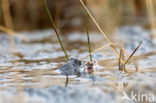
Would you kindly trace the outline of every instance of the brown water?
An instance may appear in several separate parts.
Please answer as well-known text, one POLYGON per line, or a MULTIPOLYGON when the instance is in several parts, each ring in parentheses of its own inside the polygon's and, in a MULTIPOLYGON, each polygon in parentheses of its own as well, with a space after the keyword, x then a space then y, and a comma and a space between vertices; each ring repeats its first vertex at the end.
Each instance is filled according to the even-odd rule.
MULTIPOLYGON (((142 46, 137 52, 135 56, 135 60, 139 68, 139 72, 135 72, 135 67, 133 62, 126 66, 129 73, 123 73, 118 71, 118 63, 117 58, 109 47, 107 47, 94 54, 93 55, 94 60, 98 62, 98 65, 96 65, 94 75, 95 81, 92 80, 92 76, 86 75, 80 77, 72 76, 69 77, 69 83, 68 88, 64 87, 65 83, 65 76, 61 75, 58 69, 66 60, 55 35, 53 31, 49 30, 40 31, 32 32, 21 32, 22 35, 18 36, 11 36, 1 33, 0 38, 0 92, 0 103, 63 103, 66 101, 69 103, 95 103, 99 101, 98 103, 103 103, 107 101, 109 103, 130 103, 130 101, 121 99, 124 91, 130 95, 131 91, 143 93, 150 93, 156 96, 156 91, 155 87, 156 83, 156 58, 156 51, 154 41, 150 38, 149 31, 144 30, 138 26, 131 27, 131 26, 120 27, 114 34, 112 39, 115 43, 125 47, 128 52, 132 52, 137 45, 140 41, 144 41, 142 46), (126 86, 123 85, 125 82, 126 86)), ((77 32, 62 36, 66 50, 70 57, 76 57, 81 58, 88 55, 87 40, 85 33, 75 33, 77 32)), ((92 49, 98 48, 106 43, 101 35, 93 31, 90 35, 92 44, 92 49)), ((90 59, 87 57, 86 61, 90 59)))

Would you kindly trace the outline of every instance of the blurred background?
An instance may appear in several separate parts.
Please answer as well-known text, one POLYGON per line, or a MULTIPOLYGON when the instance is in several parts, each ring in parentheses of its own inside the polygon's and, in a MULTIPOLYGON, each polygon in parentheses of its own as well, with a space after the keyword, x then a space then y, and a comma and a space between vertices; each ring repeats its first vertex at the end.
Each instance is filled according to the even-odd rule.
MULTIPOLYGON (((148 13, 149 15, 148 9, 148 5, 149 7, 151 1, 153 5, 156 1, 154 0, 102 0, 87 0, 87 4, 93 15, 96 19, 100 25, 105 31, 105 32, 110 33, 116 28, 122 25, 129 24, 134 24, 138 23, 148 28, 150 24, 149 25, 148 13)), ((43 0, 0 0, 0 24, 13 30, 19 31, 24 30, 36 30, 41 29, 50 28, 49 18, 45 9, 43 2, 43 0)), ((80 31, 84 30, 84 10, 79 0, 47 0, 48 6, 51 12, 57 26, 60 30, 65 31, 74 31, 76 30, 80 31)), ((90 30, 96 30, 94 24, 90 19, 90 30)), ((153 6, 153 9, 156 9, 156 7, 153 6)))
MULTIPOLYGON (((85 57, 89 54, 88 48, 91 48, 91 51, 96 50, 98 51, 92 54, 93 59, 98 63, 95 67, 94 76, 87 73, 79 77, 71 76, 69 78, 69 88, 64 88, 66 77, 61 74, 59 70, 60 66, 66 62, 66 58, 59 43, 54 31, 51 27, 51 23, 46 11, 43 0, 0 0, 0 103, 64 103, 65 101, 68 103, 98 103, 104 103, 105 101, 108 103, 129 103, 132 101, 122 101, 121 97, 124 90, 128 94, 134 91, 137 93, 150 93, 156 95, 156 49, 156 0, 86 0, 87 7, 101 28, 111 41, 114 43, 118 53, 120 53, 120 49, 124 48, 123 56, 125 60, 129 58, 129 56, 143 40, 143 43, 131 60, 125 67, 129 74, 128 75, 119 71, 119 58, 108 45, 100 50, 96 49, 108 44, 101 34, 93 21, 90 17, 86 18, 85 11, 79 0, 46 0, 51 13, 57 27, 60 32, 62 41, 69 58, 77 58, 81 59, 85 57), (86 19, 88 19, 90 42, 90 46, 89 46, 86 30, 87 25, 86 19), (89 90, 82 87, 90 88, 89 90), (78 87, 77 89, 72 87, 78 87)), ((90 61, 89 56, 84 61, 90 61)), ((85 66, 81 71, 85 71, 85 66)), ((150 102, 142 102, 146 103, 150 102)))

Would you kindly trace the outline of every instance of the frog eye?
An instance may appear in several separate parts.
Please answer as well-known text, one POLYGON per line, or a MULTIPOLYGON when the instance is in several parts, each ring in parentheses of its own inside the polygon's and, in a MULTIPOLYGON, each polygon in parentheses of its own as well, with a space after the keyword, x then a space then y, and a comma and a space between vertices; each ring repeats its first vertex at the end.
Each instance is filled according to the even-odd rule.
POLYGON ((78 64, 81 65, 81 61, 79 59, 78 64))
POLYGON ((92 63, 89 65, 93 66, 95 64, 92 63))

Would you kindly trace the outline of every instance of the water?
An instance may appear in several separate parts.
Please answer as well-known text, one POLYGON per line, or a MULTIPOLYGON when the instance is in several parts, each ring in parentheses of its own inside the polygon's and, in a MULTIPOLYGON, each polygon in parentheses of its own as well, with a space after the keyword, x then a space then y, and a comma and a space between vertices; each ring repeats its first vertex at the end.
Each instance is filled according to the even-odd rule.
MULTIPOLYGON (((69 83, 68 88, 64 87, 65 83, 65 76, 61 75, 58 69, 66 60, 55 35, 53 31, 49 30, 38 31, 34 32, 21 32, 21 36, 11 36, 1 33, 0 38, 0 92, 0 103, 62 103, 66 102, 71 103, 98 103, 102 103, 106 102, 111 103, 130 103, 130 101, 120 99, 123 95, 122 92, 130 93, 132 91, 147 92, 152 93, 156 96, 156 91, 155 87, 156 83, 156 75, 155 71, 156 67, 156 58, 155 60, 156 52, 155 45, 151 38, 150 39, 149 31, 145 30, 138 26, 126 26, 121 28, 115 32, 112 39, 116 43, 122 45, 128 52, 132 52, 137 45, 140 40, 144 42, 141 48, 137 52, 135 56, 135 60, 139 67, 139 72, 135 72, 135 67, 133 63, 128 64, 126 67, 129 72, 128 74, 123 73, 118 71, 118 63, 117 58, 114 54, 109 47, 107 47, 93 54, 93 58, 98 62, 98 64, 95 69, 94 75, 95 81, 93 81, 91 76, 85 75, 80 77, 74 76, 69 76, 69 83), (125 88, 122 83, 126 83, 127 85, 125 88)), ((81 58, 88 55, 87 40, 86 34, 75 32, 68 35, 63 35, 63 40, 66 50, 70 57, 76 57, 81 58)), ((97 48, 107 43, 103 39, 102 35, 92 31, 91 36, 92 49, 97 48)), ((89 61, 89 58, 85 59, 89 61)))

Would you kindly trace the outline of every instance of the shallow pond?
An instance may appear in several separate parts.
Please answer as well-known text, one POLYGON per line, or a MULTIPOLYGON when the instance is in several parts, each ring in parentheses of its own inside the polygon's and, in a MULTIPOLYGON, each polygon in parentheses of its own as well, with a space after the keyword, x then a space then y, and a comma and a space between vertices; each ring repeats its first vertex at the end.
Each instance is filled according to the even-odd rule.
MULTIPOLYGON (((99 63, 96 65, 94 75, 95 80, 93 82, 92 76, 88 75, 80 76, 81 77, 73 76, 69 76, 69 82, 68 87, 64 87, 66 77, 60 74, 58 69, 66 60, 58 42, 54 32, 50 30, 37 31, 33 32, 20 32, 20 35, 12 36, 1 33, 0 38, 0 93, 0 103, 66 103, 98 103, 106 103, 131 103, 136 101, 122 99, 125 92, 130 96, 132 92, 136 93, 137 95, 146 94, 150 95, 150 94, 154 95, 156 100, 156 87, 155 89, 156 81, 156 47, 153 39, 150 38, 150 32, 141 28, 140 26, 127 26, 119 28, 114 34, 113 33, 111 38, 114 43, 123 47, 130 53, 134 50, 140 41, 143 41, 143 43, 133 58, 139 69, 136 73, 134 63, 130 63, 126 66, 128 73, 118 72, 118 59, 109 46, 108 46, 97 52, 93 54, 93 59, 99 63)), ((88 54, 87 42, 87 38, 85 33, 74 32, 67 35, 62 36, 65 47, 70 57, 82 58, 88 54)), ((90 33, 92 51, 106 44, 101 34, 94 32, 90 33)), ((85 61, 90 60, 87 57, 85 61)), ((149 98, 147 98, 149 103, 149 98)), ((155 103, 156 101, 152 102, 155 103)))

